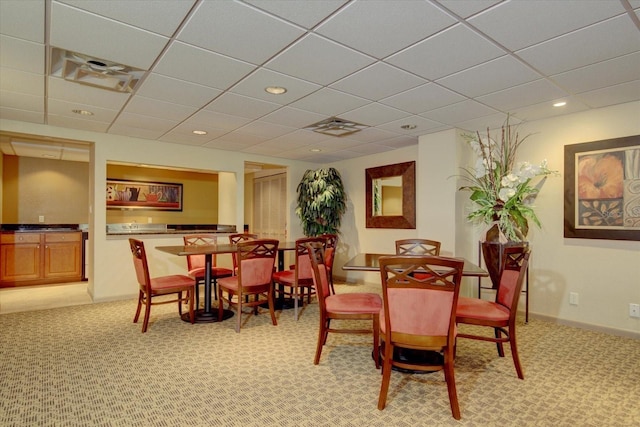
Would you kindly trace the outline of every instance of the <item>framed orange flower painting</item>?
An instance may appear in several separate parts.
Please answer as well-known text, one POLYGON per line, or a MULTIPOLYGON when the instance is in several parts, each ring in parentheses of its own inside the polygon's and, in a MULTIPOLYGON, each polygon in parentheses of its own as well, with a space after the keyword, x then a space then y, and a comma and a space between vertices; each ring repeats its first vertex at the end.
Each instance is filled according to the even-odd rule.
POLYGON ((564 236, 568 238, 580 238, 626 240, 640 240, 640 135, 565 146, 565 192, 564 215, 564 236))

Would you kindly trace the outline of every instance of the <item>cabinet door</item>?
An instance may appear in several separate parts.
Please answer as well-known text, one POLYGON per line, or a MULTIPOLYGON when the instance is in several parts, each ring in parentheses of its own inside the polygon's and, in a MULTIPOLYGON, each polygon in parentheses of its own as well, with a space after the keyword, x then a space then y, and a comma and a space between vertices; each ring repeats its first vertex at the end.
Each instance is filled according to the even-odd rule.
POLYGON ((39 243, 23 243, 21 244, 4 244, 0 245, 0 257, 1 261, 0 272, 0 281, 5 282, 9 282, 40 279, 41 251, 41 247, 39 243))
POLYGON ((75 242, 47 242, 45 245, 44 259, 45 257, 44 278, 48 279, 57 278, 76 278, 80 280, 82 274, 81 267, 82 263, 81 256, 81 243, 77 241, 75 242))

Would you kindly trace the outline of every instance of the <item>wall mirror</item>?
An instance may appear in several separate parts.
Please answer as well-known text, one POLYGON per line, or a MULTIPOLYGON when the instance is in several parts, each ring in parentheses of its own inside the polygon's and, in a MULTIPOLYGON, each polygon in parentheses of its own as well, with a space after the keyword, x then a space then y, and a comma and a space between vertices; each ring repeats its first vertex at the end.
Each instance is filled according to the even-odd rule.
POLYGON ((392 228, 415 229, 416 225, 415 192, 415 161, 369 168, 365 170, 366 199, 366 228, 392 228))

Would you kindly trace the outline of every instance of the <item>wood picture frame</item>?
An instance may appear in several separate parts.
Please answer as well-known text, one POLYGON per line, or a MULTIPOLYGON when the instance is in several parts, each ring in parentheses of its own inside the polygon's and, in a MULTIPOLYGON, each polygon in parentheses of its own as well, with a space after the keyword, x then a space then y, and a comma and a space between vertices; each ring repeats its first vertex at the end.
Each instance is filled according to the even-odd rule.
POLYGON ((106 203, 108 209, 136 209, 159 210, 182 211, 183 197, 183 185, 179 183, 155 182, 149 182, 145 181, 110 179, 108 178, 106 184, 106 203))
POLYGON ((569 145, 565 145, 564 162, 564 238, 570 238, 625 240, 640 240, 640 135, 569 145))
POLYGON ((415 187, 416 165, 415 161, 407 162, 370 168, 365 170, 365 189, 366 219, 366 228, 381 228, 412 229, 416 229, 416 192, 415 187), (374 215, 374 181, 378 179, 387 178, 398 176, 402 177, 402 215, 374 215))

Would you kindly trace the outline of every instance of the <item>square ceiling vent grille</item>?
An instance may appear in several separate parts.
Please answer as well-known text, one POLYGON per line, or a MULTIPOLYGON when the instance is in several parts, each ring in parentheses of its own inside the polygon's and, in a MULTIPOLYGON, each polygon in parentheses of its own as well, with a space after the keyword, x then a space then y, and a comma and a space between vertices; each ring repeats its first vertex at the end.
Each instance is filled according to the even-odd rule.
POLYGON ((56 48, 52 48, 51 72, 52 76, 60 77, 66 80, 78 83, 113 91, 129 93, 133 91, 136 85, 145 73, 145 71, 140 69, 106 60, 100 59, 86 55, 56 48))
POLYGON ((370 126, 368 126, 335 117, 330 118, 305 127, 305 129, 309 129, 319 133, 325 134, 327 135, 340 137, 352 134, 370 126))

